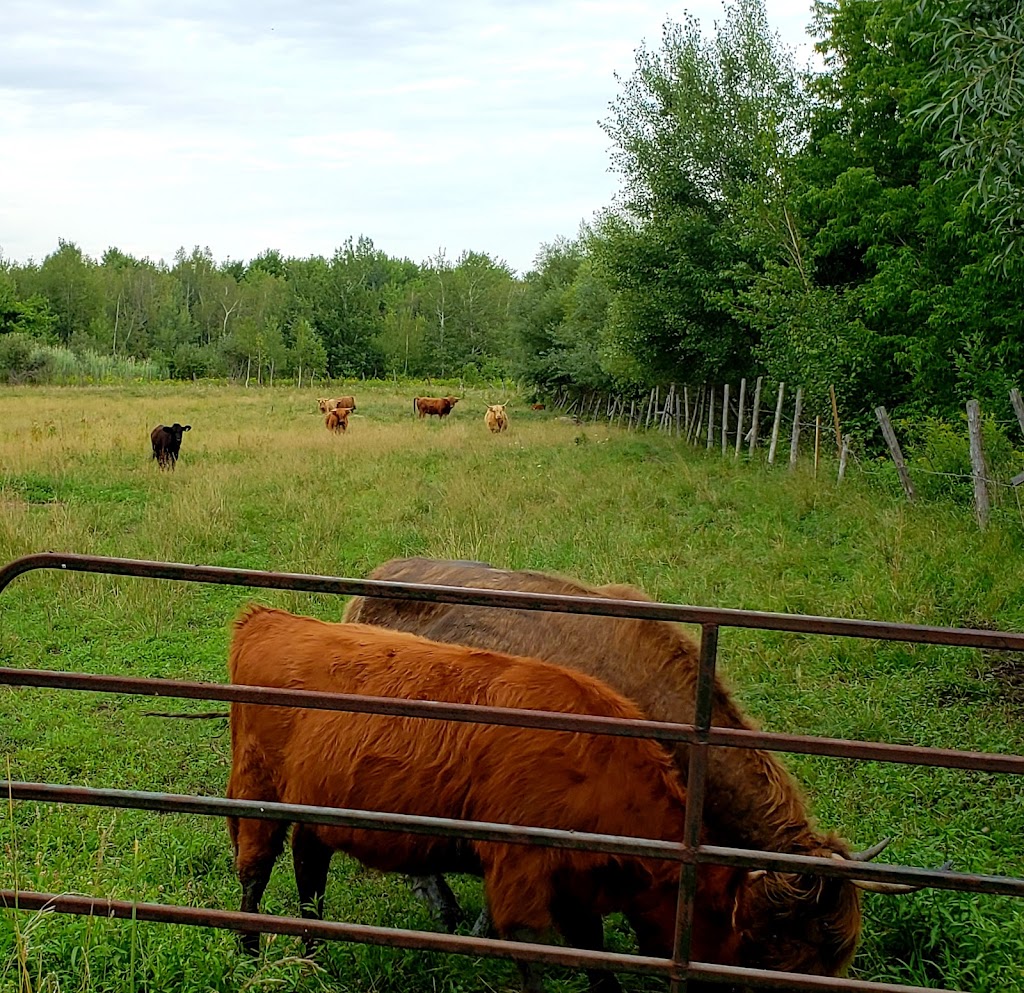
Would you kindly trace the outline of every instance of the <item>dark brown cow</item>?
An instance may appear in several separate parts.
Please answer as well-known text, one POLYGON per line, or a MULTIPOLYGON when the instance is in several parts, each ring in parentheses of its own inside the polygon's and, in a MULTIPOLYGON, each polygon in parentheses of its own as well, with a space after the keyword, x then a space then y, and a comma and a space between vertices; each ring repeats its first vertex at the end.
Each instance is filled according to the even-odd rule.
MULTIPOLYGON (((432 639, 546 659, 598 677, 637 703, 652 720, 692 723, 699 649, 681 627, 665 622, 376 598, 354 598, 347 606, 344 619, 413 632, 432 639)), ((898 893, 898 888, 809 875, 770 872, 759 876, 736 922, 742 929, 742 965, 830 976, 842 975, 855 952, 862 922, 857 887, 898 893)), ((705 827, 710 843, 824 857, 851 857, 847 844, 839 836, 816 829, 799 787, 772 753, 756 749, 711 748, 706 788, 705 827)), ((498 570, 484 564, 412 558, 392 560, 372 571, 370 579, 584 596, 649 600, 639 589, 616 585, 596 587, 538 572, 498 570)), ((734 728, 754 728, 721 680, 716 680, 711 723, 734 728)), ((688 746, 681 742, 673 746, 677 766, 686 782, 688 746)), ((443 908, 449 926, 458 913, 457 905, 443 908)))
MULTIPOLYGON (((650 740, 480 724, 232 703, 230 798, 376 810, 681 841, 686 796, 667 752, 650 740)), ((291 838, 302 916, 320 917, 332 852, 343 851, 377 870, 406 872, 459 871, 483 875, 495 926, 502 937, 538 937, 554 926, 572 945, 602 947, 602 915, 621 911, 633 925, 642 954, 671 956, 680 866, 667 860, 311 824, 295 824, 291 838)), ((254 605, 236 621, 228 660, 231 683, 637 719, 643 716, 634 705, 594 678, 542 661, 432 642, 409 634, 355 624, 335 624, 254 605)), ((748 872, 719 866, 699 867, 693 958, 733 965, 738 956, 732 918, 743 915, 748 872)), ((231 817, 228 821, 242 893, 242 912, 256 912, 289 826, 282 822, 231 817)), ((619 985, 609 973, 591 971, 591 990, 612 993, 619 985)), ((259 950, 258 934, 241 939, 251 953, 259 950)), ((539 990, 536 974, 524 969, 528 989, 539 990)))
POLYGON ((327 429, 339 433, 343 433, 347 430, 348 424, 348 417, 351 412, 350 408, 344 407, 338 407, 328 412, 325 418, 325 425, 327 429))
POLYGON ((182 425, 178 423, 169 426, 159 425, 152 430, 151 437, 153 456, 157 461, 160 468, 174 470, 178 459, 183 433, 192 429, 190 425, 182 425))
POLYGON ((429 415, 443 418, 449 415, 452 409, 460 398, 451 396, 441 398, 421 397, 414 398, 414 411, 421 419, 429 415))
POLYGON ((546 409, 546 403, 535 403, 531 405, 531 409, 537 411, 546 409))

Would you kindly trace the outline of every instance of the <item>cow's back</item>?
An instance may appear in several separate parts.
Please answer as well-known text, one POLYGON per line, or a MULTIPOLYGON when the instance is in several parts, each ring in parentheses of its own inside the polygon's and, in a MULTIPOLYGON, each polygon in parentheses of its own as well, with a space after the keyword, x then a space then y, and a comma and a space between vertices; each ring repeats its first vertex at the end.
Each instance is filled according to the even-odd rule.
MULTIPOLYGON (((372 598, 354 598, 346 608, 345 619, 419 633, 428 638, 542 658, 596 677, 637 703, 651 720, 692 723, 700 648, 679 625, 665 622, 603 616, 372 598)), ((709 753, 709 786, 706 797, 706 818, 710 837, 716 842, 787 852, 808 827, 808 816, 801 790, 784 769, 768 752, 752 749, 715 748, 709 753)), ((388 561, 370 573, 370 579, 542 593, 650 601, 642 591, 625 585, 591 587, 574 580, 532 571, 509 571, 471 563, 413 558, 388 561)), ((718 678, 713 695, 712 724, 723 727, 748 728, 755 727, 734 702, 726 685, 718 678)), ((679 772, 686 781, 689 752, 684 742, 672 745, 679 772)))
MULTIPOLYGON (((606 772, 633 770, 637 782, 627 785, 601 783, 632 799, 616 819, 612 833, 643 834, 652 827, 644 811, 669 791, 681 810, 683 802, 668 755, 651 741, 503 726, 318 710, 232 704, 232 740, 235 762, 267 762, 276 769, 274 798, 287 802, 312 803, 329 796, 332 805, 485 820, 570 826, 586 830, 602 812, 594 787, 606 772), (524 806, 523 793, 537 794, 540 780, 543 795, 560 799, 542 810, 524 806), (533 780, 521 789, 513 782, 517 776, 533 780), (336 764, 324 758, 333 754, 345 757, 336 764)), ((334 624, 260 607, 248 610, 236 624, 229 657, 231 683, 383 697, 392 697, 641 719, 640 709, 595 678, 541 661, 434 642, 409 634, 352 623, 334 624)), ((680 823, 657 825, 664 837, 682 829, 680 823)), ((381 865, 377 868, 402 869, 402 865, 381 865)))

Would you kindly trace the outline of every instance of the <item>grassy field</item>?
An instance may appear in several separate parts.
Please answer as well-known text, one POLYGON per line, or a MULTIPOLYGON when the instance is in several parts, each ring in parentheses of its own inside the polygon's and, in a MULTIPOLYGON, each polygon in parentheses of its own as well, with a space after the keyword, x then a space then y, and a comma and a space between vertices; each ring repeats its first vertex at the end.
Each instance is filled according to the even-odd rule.
MULTIPOLYGON (((497 565, 560 571, 594 582, 630 581, 671 602, 1024 630, 1024 544, 1019 523, 1001 522, 981 534, 966 511, 938 506, 914 508, 850 475, 844 485, 707 456, 666 438, 575 426, 514 402, 509 433, 492 437, 483 426, 483 405, 506 397, 470 390, 445 424, 411 417, 411 397, 424 386, 355 388, 360 407, 344 437, 325 432, 312 393, 197 385, 0 391, 0 562, 34 551, 53 550, 359 577, 389 557, 414 554, 487 560, 497 565), (176 473, 160 473, 149 456, 149 429, 174 420, 191 424, 176 473)), ((721 665, 747 709, 768 729, 980 750, 1024 752, 1024 660, 961 650, 728 630, 721 637, 721 665)), ((337 944, 315 966, 302 960, 297 940, 275 938, 256 965, 240 958, 232 935, 202 929, 8 913, 0 918, 0 991, 226 990, 459 991, 515 988, 511 964, 337 944)), ((336 598, 116 578, 36 573, 18 579, 0 598, 0 665, 223 681, 229 620, 251 599, 338 620, 343 604, 336 598)), ((220 819, 5 802, 0 810, 1 886, 233 909, 239 900, 225 827, 220 819)), ((222 795, 230 760, 224 722, 146 718, 153 701, 93 694, 0 688, 0 756, 12 779, 222 795)), ((951 858, 959 870, 1024 875, 1024 781, 1007 777, 791 757, 820 820, 862 846, 892 834, 891 860, 931 866, 951 858)), ((865 935, 854 976, 995 993, 1024 992, 1024 903, 927 890, 905 898, 867 896, 865 935)), ((338 856, 326 898, 329 919, 432 929, 431 919, 400 879, 371 873, 338 856)), ((269 912, 298 912, 289 859, 281 859, 264 902, 269 912)), ((554 972, 549 990, 582 990, 582 975, 554 972)), ((456 885, 471 911, 480 906, 480 885, 467 878, 456 885)), ((631 948, 623 926, 610 923, 611 945, 631 948)), ((627 990, 658 990, 658 984, 625 977, 627 990)))

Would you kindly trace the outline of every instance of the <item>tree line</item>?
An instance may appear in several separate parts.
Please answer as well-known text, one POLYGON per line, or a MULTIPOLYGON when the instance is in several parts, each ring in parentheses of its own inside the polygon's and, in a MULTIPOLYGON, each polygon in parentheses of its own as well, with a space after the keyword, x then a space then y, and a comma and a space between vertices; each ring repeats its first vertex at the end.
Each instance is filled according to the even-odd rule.
POLYGON ((65 241, 40 263, 5 263, 0 274, 0 367, 12 379, 45 375, 28 361, 33 342, 47 341, 75 352, 153 361, 169 376, 177 378, 224 376, 262 383, 282 377, 347 376, 505 374, 510 350, 509 314, 520 286, 506 264, 479 253, 466 252, 453 262, 440 253, 422 265, 387 256, 368 237, 348 238, 332 257, 286 258, 271 248, 249 262, 216 262, 208 249, 178 250, 170 266, 109 249, 99 261, 87 257, 75 243, 65 241))
POLYGON ((0 264, 0 374, 31 377, 32 344, 44 340, 76 351, 154 361, 172 377, 228 376, 261 382, 282 376, 515 376, 540 395, 647 389, 655 383, 723 383, 758 376, 803 385, 810 409, 825 404, 833 385, 846 422, 868 424, 878 403, 902 414, 950 417, 971 397, 1002 403, 1024 376, 1021 288, 1024 284, 1024 89, 1017 67, 1024 62, 1024 0, 949 0, 911 6, 899 0, 817 0, 811 13, 822 69, 803 70, 767 23, 763 0, 734 0, 710 33, 691 18, 666 23, 659 45, 641 45, 603 124, 622 185, 619 196, 576 234, 541 246, 532 271, 518 277, 500 259, 470 251, 451 261, 441 253, 421 263, 388 257, 366 237, 346 240, 332 257, 288 258, 271 249, 249 262, 216 262, 208 250, 179 251, 170 266, 110 250, 94 261, 68 241, 40 263, 0 264))

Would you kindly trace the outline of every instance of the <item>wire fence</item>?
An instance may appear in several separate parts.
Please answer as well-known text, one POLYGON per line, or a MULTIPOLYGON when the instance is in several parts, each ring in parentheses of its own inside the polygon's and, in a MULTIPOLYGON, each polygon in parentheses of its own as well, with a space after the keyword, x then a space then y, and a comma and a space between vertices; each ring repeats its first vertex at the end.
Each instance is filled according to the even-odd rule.
POLYGON ((0 667, 0 684, 409 716, 430 720, 463 721, 683 741, 690 745, 685 822, 682 843, 526 826, 358 810, 44 783, 4 782, 9 800, 75 804, 326 824, 656 857, 681 863, 680 894, 673 957, 665 959, 528 943, 191 907, 149 904, 93 897, 0 889, 0 905, 15 911, 50 911, 230 929, 247 933, 274 933, 666 976, 673 991, 687 991, 691 982, 740 983, 756 988, 797 990, 922 991, 921 987, 746 969, 690 960, 690 927, 694 914, 696 866, 706 863, 1024 897, 1024 879, 899 865, 873 864, 700 844, 708 750, 713 747, 761 748, 846 758, 1024 775, 1024 756, 976 752, 712 727, 710 720, 719 628, 732 627, 1013 651, 1024 651, 1024 634, 607 599, 388 582, 41 552, 0 567, 0 594, 19 574, 42 569, 299 591, 672 621, 701 625, 701 646, 693 724, 673 724, 435 702, 193 682, 0 667))

